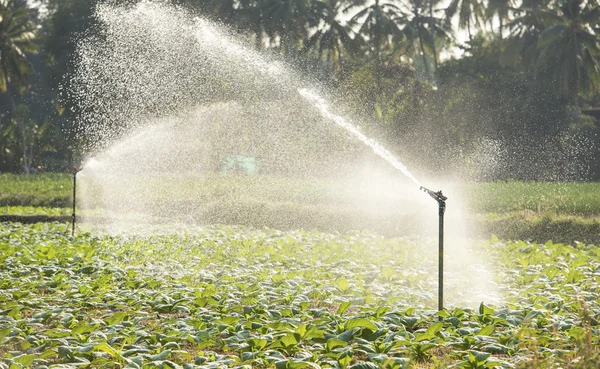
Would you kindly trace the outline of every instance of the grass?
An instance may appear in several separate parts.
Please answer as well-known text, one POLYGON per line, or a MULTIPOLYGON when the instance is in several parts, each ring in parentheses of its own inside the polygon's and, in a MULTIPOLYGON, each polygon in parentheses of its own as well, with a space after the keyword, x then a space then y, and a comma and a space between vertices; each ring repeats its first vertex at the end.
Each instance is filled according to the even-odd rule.
MULTIPOLYGON (((286 178, 236 177, 217 176, 185 181, 172 181, 169 185, 169 191, 155 191, 158 197, 147 200, 157 202, 163 201, 168 205, 165 209, 176 214, 182 214, 200 224, 242 224, 257 227, 271 227, 281 229, 292 229, 301 226, 307 229, 345 232, 358 229, 369 229, 385 235, 394 235, 411 232, 420 225, 405 215, 377 212, 365 216, 347 203, 350 196, 346 195, 347 188, 332 186, 324 181, 298 180, 286 178), (263 193, 268 193, 270 198, 260 198, 263 193), (188 199, 190 190, 193 194, 193 200, 188 199), (230 211, 233 205, 237 211, 230 211)), ((600 243, 600 183, 545 183, 498 182, 494 183, 467 183, 460 187, 468 200, 468 209, 474 214, 469 219, 475 229, 479 229, 483 238, 495 234, 504 239, 526 239, 541 242, 551 239, 557 242, 573 242, 600 243)), ((69 215, 72 189, 71 176, 67 174, 25 176, 21 175, 1 174, 0 179, 0 215, 51 216, 69 215)), ((157 181, 154 186, 164 188, 164 181, 157 181)))
MULTIPOLYGON (((471 182, 462 186, 463 196, 470 200, 467 205, 472 212, 481 214, 494 213, 503 214, 524 211, 542 214, 588 216, 598 216, 600 212, 600 183, 577 182, 573 183, 552 183, 507 181, 507 182, 480 183, 471 182)), ((71 204, 72 188, 72 174, 52 174, 18 175, 0 173, 0 206, 10 206, 68 208, 71 204)), ((234 194, 240 198, 257 191, 268 191, 272 188, 275 195, 278 189, 286 188, 285 199, 291 199, 299 203, 310 203, 327 201, 322 195, 333 191, 324 183, 306 180, 302 181, 293 179, 273 178, 269 181, 256 181, 251 177, 234 178, 216 177, 183 184, 186 188, 193 187, 196 192, 208 198, 212 198, 234 194)), ((172 191, 182 193, 186 191, 172 191)), ((341 188, 334 191, 343 191, 341 188)))
POLYGON ((370 234, 336 235, 305 231, 286 232, 238 227, 212 227, 152 236, 97 236, 83 234, 71 239, 62 225, 46 223, 33 225, 3 224, 0 235, 0 368, 126 367, 131 368, 334 368, 338 369, 463 368, 596 368, 600 355, 600 296, 599 281, 600 253, 597 247, 580 244, 572 246, 553 243, 501 242, 496 239, 473 246, 482 253, 462 268, 463 272, 447 275, 447 296, 455 305, 437 314, 435 296, 436 286, 434 240, 396 238, 386 239, 370 234), (504 300, 492 305, 488 300, 490 287, 479 296, 473 283, 480 279, 484 255, 504 300))
POLYGON ((586 243, 600 243, 600 217, 588 216, 562 215, 548 214, 540 214, 529 211, 521 211, 503 214, 488 214, 475 216, 476 221, 472 222, 483 230, 481 236, 488 237, 492 234, 508 240, 533 240, 539 242, 544 242, 548 240, 565 243, 581 242, 586 243))
POLYGON ((471 183, 464 186, 465 195, 471 199, 470 208, 474 213, 507 213, 525 211, 544 214, 561 215, 596 216, 600 215, 600 183, 594 182, 554 183, 510 181, 506 182, 482 183, 471 183))
POLYGON ((72 191, 72 175, 68 174, 47 174, 25 175, 7 174, 0 174, 0 206, 51 207, 49 208, 69 207, 71 203, 72 191))

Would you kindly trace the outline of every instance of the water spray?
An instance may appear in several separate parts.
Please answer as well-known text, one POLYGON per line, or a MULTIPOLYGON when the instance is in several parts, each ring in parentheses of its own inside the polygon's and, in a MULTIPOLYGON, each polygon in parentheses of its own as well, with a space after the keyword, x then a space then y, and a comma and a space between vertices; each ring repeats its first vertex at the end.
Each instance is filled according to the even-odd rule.
POLYGON ((72 236, 75 236, 76 220, 76 187, 77 173, 81 171, 84 168, 79 168, 75 165, 73 168, 73 198, 72 205, 73 203, 72 212, 72 236))
POLYGON ((438 271, 438 310, 441 311, 443 310, 443 282, 444 240, 444 215, 446 207, 446 203, 447 197, 443 195, 442 191, 434 192, 422 186, 419 188, 428 194, 438 202, 439 210, 439 248, 438 271))

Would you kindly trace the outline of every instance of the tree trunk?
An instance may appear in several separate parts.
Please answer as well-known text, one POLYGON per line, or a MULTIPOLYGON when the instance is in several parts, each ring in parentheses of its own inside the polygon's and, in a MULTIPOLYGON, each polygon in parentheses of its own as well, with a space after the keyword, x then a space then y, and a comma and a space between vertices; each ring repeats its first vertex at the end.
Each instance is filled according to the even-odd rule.
POLYGON ((469 41, 472 41, 472 36, 470 24, 470 16, 467 20, 467 29, 468 33, 469 41))
POLYGON ((503 20, 502 16, 499 16, 499 35, 501 41, 503 38, 503 20))
POLYGON ((25 125, 22 120, 15 117, 16 107, 16 102, 15 104, 13 93, 11 88, 9 88, 8 93, 9 99, 11 106, 12 111, 11 114, 12 118, 16 121, 22 136, 23 170, 26 174, 30 174, 31 170, 30 169, 30 165, 28 157, 27 148, 27 143, 25 125))
MULTIPOLYGON (((438 60, 436 44, 435 37, 435 33, 432 26, 430 30, 432 32, 433 48, 434 70, 435 68, 434 73, 437 72, 438 66, 438 60)), ((429 4, 430 18, 433 19, 433 0, 429 0, 429 4)))
POLYGON ((257 19, 252 19, 251 22, 254 22, 253 29, 254 27, 255 39, 255 46, 257 51, 262 51, 263 45, 263 41, 262 34, 263 36, 261 25, 261 19, 259 18, 257 19))
POLYGON ((375 70, 376 80, 376 97, 375 101, 374 110, 379 103, 381 99, 382 92, 381 81, 381 68, 380 47, 378 43, 379 39, 378 41, 377 39, 375 48, 376 50, 376 66, 375 70))
POLYGON ((422 33, 422 25, 420 24, 418 25, 419 41, 420 47, 422 54, 424 65, 428 80, 431 75, 431 74, 428 63, 427 64, 426 56, 423 44, 422 33))

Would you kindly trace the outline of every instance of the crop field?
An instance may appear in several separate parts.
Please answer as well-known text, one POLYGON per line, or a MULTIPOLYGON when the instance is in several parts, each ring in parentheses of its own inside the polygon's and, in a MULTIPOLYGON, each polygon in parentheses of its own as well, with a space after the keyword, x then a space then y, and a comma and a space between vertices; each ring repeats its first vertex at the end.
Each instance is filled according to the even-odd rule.
POLYGON ((4 173, 0 175, 0 206, 5 207, 19 206, 34 207, 47 207, 54 208, 67 207, 71 204, 72 188, 72 175, 66 174, 49 174, 21 175, 4 173))
MULTIPOLYGON (((448 286, 447 295, 453 301, 444 312, 436 312, 436 285, 434 240, 403 238, 384 238, 371 234, 336 235, 307 231, 283 232, 273 230, 217 226, 153 236, 108 236, 85 234, 70 238, 64 224, 42 223, 31 225, 4 222, 0 229, 0 368, 98 368, 228 368, 232 367, 289 369, 316 368, 364 369, 385 368, 596 368, 600 358, 600 250, 593 245, 488 241, 472 246, 481 254, 476 258, 492 266, 492 278, 503 300, 493 304, 474 292, 471 283, 459 281, 448 286), (479 303, 461 302, 461 297, 479 303)), ((474 264, 473 281, 481 278, 474 264)))
MULTIPOLYGON (((188 181, 162 180, 157 182, 158 187, 168 185, 169 191, 156 190, 157 198, 148 201, 166 201, 160 197, 169 194, 168 205, 160 208, 172 213, 187 215, 185 221, 193 220, 199 224, 236 224, 257 227, 267 227, 286 230, 295 229, 300 225, 304 228, 330 232, 346 232, 368 229, 377 233, 392 236, 414 232, 410 216, 382 212, 357 212, 356 207, 348 202, 352 197, 343 186, 318 180, 296 180, 287 178, 252 176, 217 176, 193 178, 188 181)), ((464 200, 467 212, 464 219, 475 232, 473 236, 486 239, 495 234, 502 239, 531 240, 543 243, 549 240, 566 243, 580 242, 600 244, 600 183, 529 183, 512 181, 492 183, 464 183, 449 192, 449 208, 454 206, 454 197, 464 200)), ((18 217, 30 222, 44 218, 67 219, 71 214, 72 176, 67 174, 17 175, 0 173, 0 220, 13 220, 18 217)), ((78 208, 78 214, 99 217, 107 216, 100 209, 78 208)))
MULTIPOLYGON (((510 182, 478 183, 472 182, 457 186, 460 190, 460 196, 467 200, 467 206, 470 211, 480 214, 496 213, 501 214, 526 211, 534 213, 571 215, 576 216, 598 216, 600 212, 600 183, 590 182, 568 183, 557 182, 553 183, 508 181, 510 182)), ((72 187, 72 174, 44 174, 28 175, 0 174, 0 207, 4 207, 4 213, 10 210, 14 213, 23 210, 18 207, 39 207, 38 213, 49 207, 49 213, 56 213, 58 208, 64 208, 66 213, 71 205, 72 187)), ((226 194, 242 199, 252 193, 252 188, 276 194, 278 189, 286 188, 286 200, 291 198, 298 203, 324 202, 322 194, 334 191, 343 191, 343 189, 328 189, 327 183, 322 183, 316 180, 304 181, 272 177, 266 181, 250 176, 235 177, 221 176, 214 176, 192 182, 171 184, 182 186, 188 191, 191 187, 195 192, 196 197, 214 197, 220 194, 226 194)), ((187 192, 175 189, 171 192, 187 192)))
POLYGON ((469 183, 464 186, 465 196, 471 197, 470 210, 477 213, 507 213, 519 211, 526 211, 538 213, 589 216, 598 216, 600 212, 600 183, 594 182, 574 182, 570 183, 556 182, 529 182, 510 181, 506 182, 480 183, 469 183))

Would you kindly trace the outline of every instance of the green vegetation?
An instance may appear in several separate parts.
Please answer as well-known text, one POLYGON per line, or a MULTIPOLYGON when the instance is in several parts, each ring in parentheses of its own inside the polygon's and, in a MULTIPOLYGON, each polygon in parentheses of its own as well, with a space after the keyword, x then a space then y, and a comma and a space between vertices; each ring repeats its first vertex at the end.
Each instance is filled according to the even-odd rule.
POLYGON ((548 240, 552 240, 556 242, 571 243, 575 242, 592 243, 596 243, 600 242, 600 219, 596 217, 564 216, 548 215, 525 212, 516 212, 502 215, 495 214, 477 215, 472 222, 476 228, 479 227, 479 235, 484 238, 492 235, 496 235, 506 240, 533 240, 539 242, 544 242, 548 240))
POLYGON ((72 176, 68 174, 49 174, 29 175, 0 174, 0 206, 21 206, 44 207, 67 207, 71 204, 72 192, 72 176))
POLYGON ((27 216, 36 215, 59 216, 69 215, 72 210, 68 208, 57 208, 45 207, 23 206, 5 206, 0 208, 0 215, 18 215, 27 216))
MULTIPOLYGON (((468 201, 467 206, 470 211, 481 214, 502 214, 518 212, 525 212, 551 215, 597 216, 600 212, 600 182, 531 182, 509 181, 507 182, 471 182, 460 185, 461 197, 468 201)), ((257 193, 268 193, 275 200, 284 188, 286 193, 281 199, 292 199, 296 203, 304 204, 323 203, 329 201, 332 193, 341 194, 345 189, 334 183, 326 183, 321 180, 302 180, 279 177, 227 176, 214 176, 194 179, 184 182, 178 179, 168 182, 168 186, 179 186, 169 192, 184 194, 190 190, 200 199, 224 196, 239 199, 253 196, 257 193)), ((72 195, 72 174, 44 174, 30 175, 0 174, 0 206, 47 207, 70 208, 72 195)), ((170 178, 166 178, 156 185, 163 185, 170 178)))
POLYGON ((469 208, 476 213, 507 213, 525 211, 544 214, 557 215, 599 216, 600 212, 600 182, 574 182, 570 183, 556 182, 529 182, 509 181, 507 182, 479 183, 470 183, 465 185, 463 190, 465 198, 471 199, 469 208))
MULTIPOLYGON (((380 234, 391 235, 414 232, 415 223, 409 216, 382 212, 366 216, 345 203, 348 199, 342 187, 330 187, 320 181, 303 181, 272 177, 268 181, 260 177, 240 177, 214 176, 182 183, 175 181, 168 192, 156 191, 162 195, 167 196, 194 192, 194 200, 182 198, 180 202, 171 200, 172 207, 180 206, 180 213, 193 218, 201 224, 237 224, 280 229, 294 229, 301 223, 303 228, 346 232, 361 229, 368 229, 380 234), (269 193, 269 199, 260 198, 263 193, 269 193), (227 211, 235 206, 236 212, 227 211)), ((488 183, 466 183, 460 189, 462 198, 467 200, 468 218, 476 235, 486 238, 493 234, 505 239, 517 240, 525 239, 543 242, 550 240, 567 243, 575 241, 594 243, 600 243, 600 199, 597 195, 600 191, 600 183, 548 183, 511 181, 488 183)), ((16 220, 13 216, 24 216, 23 221, 44 221, 53 218, 35 218, 44 216, 63 217, 71 215, 72 178, 69 174, 26 175, 0 174, 0 215, 5 219, 16 220)), ((102 218, 102 212, 96 209, 78 209, 82 213, 102 218)))
MULTIPOLYGON (((67 236, 64 225, 40 224, 29 226, 5 223, 0 231, 0 367, 79 367, 180 368, 270 367, 279 368, 422 368, 455 366, 459 368, 557 368, 562 367, 595 368, 600 357, 599 346, 600 297, 599 287, 600 253, 593 245, 536 244, 521 242, 502 243, 495 239, 477 247, 488 256, 506 301, 495 307, 486 302, 473 304, 474 310, 457 300, 458 307, 436 313, 428 309, 435 305, 435 253, 422 252, 430 242, 380 238, 366 234, 339 236, 309 232, 286 232, 240 228, 214 227, 167 236, 67 236)), ((449 298, 478 299, 469 283, 459 283, 446 291, 449 298)))

